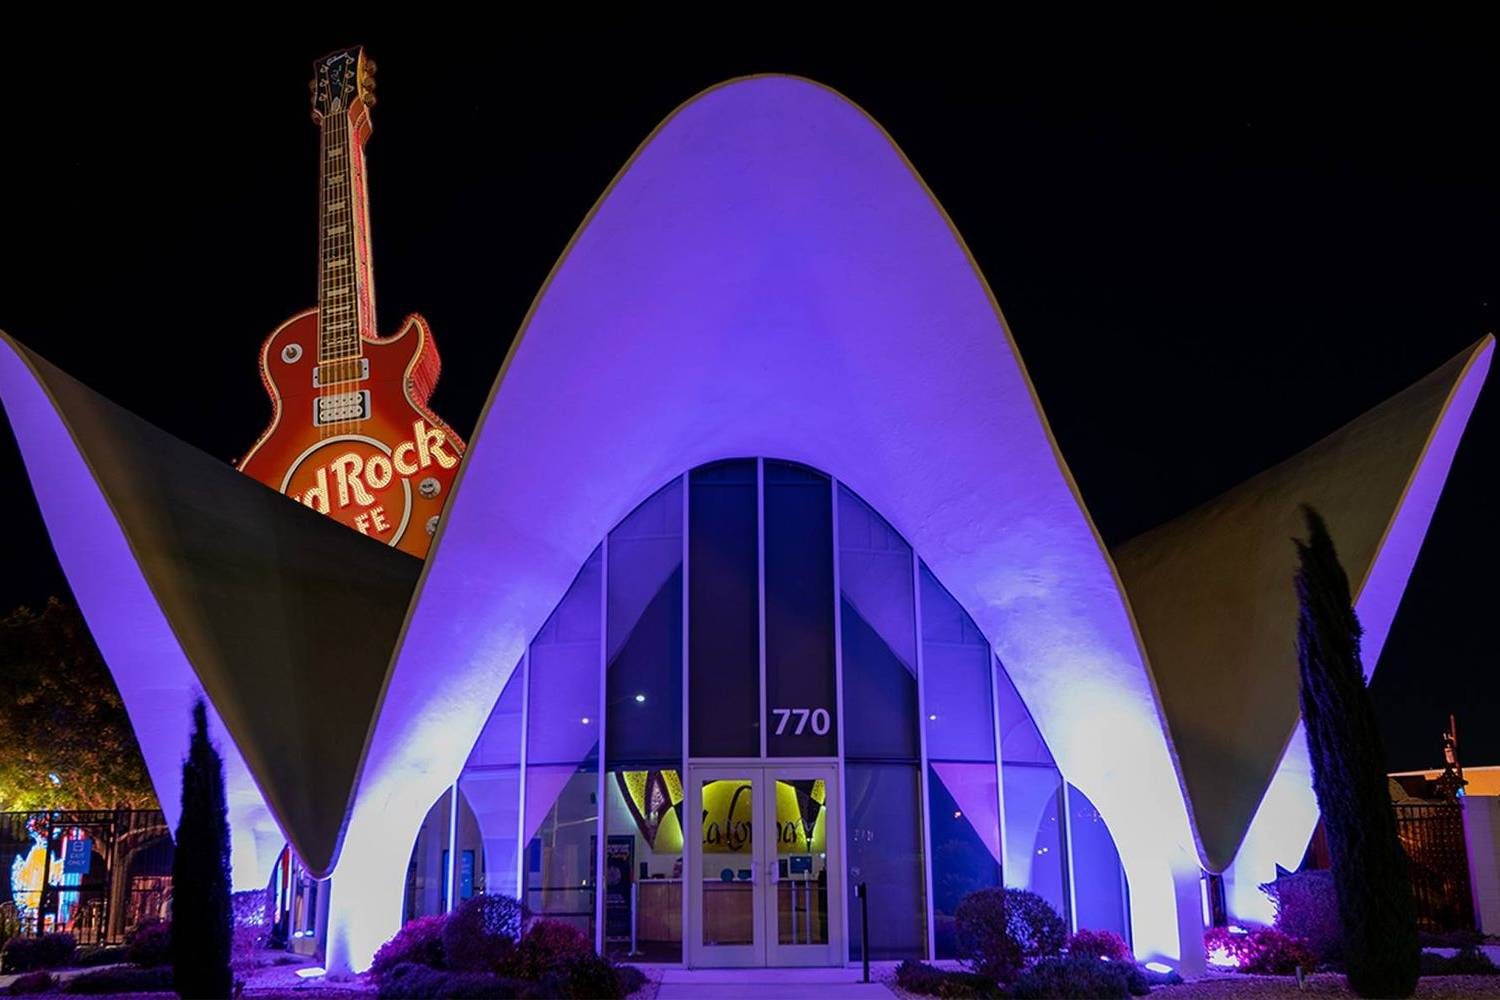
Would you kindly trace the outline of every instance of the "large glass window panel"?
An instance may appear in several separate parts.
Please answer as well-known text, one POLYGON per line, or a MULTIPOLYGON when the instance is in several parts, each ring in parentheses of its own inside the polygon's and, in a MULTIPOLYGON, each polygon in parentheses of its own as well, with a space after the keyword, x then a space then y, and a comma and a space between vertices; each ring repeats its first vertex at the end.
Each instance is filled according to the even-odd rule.
POLYGON ((576 765, 588 759, 596 760, 599 729, 599 681, 601 669, 601 554, 597 547, 531 645, 527 750, 527 764, 576 765))
POLYGON ((523 662, 517 664, 500 695, 461 774, 459 784, 464 800, 472 809, 481 843, 473 862, 474 891, 516 897, 518 893, 520 782, 519 762, 522 739, 523 662))
POLYGON ((527 767, 526 808, 528 837, 523 868, 523 900, 534 914, 555 918, 573 924, 592 941, 594 933, 597 833, 597 773, 591 765, 583 769, 557 766, 527 767))
POLYGON ((683 851, 683 788, 679 770, 675 768, 613 769, 606 777, 606 866, 605 937, 607 951, 618 958, 629 954, 634 930, 637 960, 652 962, 682 961, 683 851))
POLYGON ((841 486, 839 492, 840 597, 846 758, 893 759, 916 761, 919 756, 918 705, 915 661, 916 647, 911 548, 889 525, 853 493, 841 486))
POLYGON ((644 502, 610 534, 608 565, 607 761, 632 763, 653 762, 679 764, 682 754, 682 481, 676 480, 644 502))
POLYGON ((1054 761, 1039 730, 997 656, 994 662, 994 676, 997 689, 1002 760, 1009 762, 1053 765, 1054 761))
POLYGON ((862 882, 867 888, 871 957, 882 961, 926 956, 925 887, 918 767, 904 764, 847 762, 845 768, 847 822, 846 831, 850 944, 850 960, 859 960, 862 945, 860 903, 854 892, 862 882))
POLYGON ((960 605, 936 579, 924 564, 921 570, 923 669, 928 759, 985 762, 992 766, 995 760, 994 717, 990 688, 992 655, 986 640, 960 605))
POLYGON ((1054 767, 1005 763, 1002 769, 1005 831, 1004 881, 1007 886, 1032 891, 1047 900, 1064 919, 1068 919, 1061 813, 1061 776, 1054 767))
POLYGON ((689 496, 689 742, 691 756, 760 756, 758 545, 756 467, 754 460, 733 460, 702 467, 691 472, 689 496))
POLYGON ((935 950, 938 958, 958 957, 954 920, 958 905, 968 893, 1000 884, 1000 837, 996 770, 993 763, 934 762, 929 768, 929 780, 935 950))
POLYGON ((1078 928, 1112 931, 1129 941, 1126 880, 1115 844, 1102 816, 1089 799, 1076 787, 1068 785, 1070 858, 1078 928))
POLYGON ((767 752, 771 756, 837 756, 838 711, 834 670, 831 483, 827 477, 800 465, 767 460, 764 466, 765 551, 767 752))

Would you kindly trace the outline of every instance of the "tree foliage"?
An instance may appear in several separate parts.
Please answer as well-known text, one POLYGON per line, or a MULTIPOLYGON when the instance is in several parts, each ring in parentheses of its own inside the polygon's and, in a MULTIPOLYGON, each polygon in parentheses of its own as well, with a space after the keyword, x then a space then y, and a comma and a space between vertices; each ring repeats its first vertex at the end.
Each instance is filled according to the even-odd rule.
POLYGON ((1361 997, 1409 997, 1416 988, 1420 955, 1407 858, 1400 844, 1388 789, 1383 747, 1364 678, 1360 650, 1361 629, 1353 609, 1349 584, 1322 518, 1311 508, 1303 507, 1309 538, 1296 542, 1300 565, 1294 580, 1300 607, 1297 631, 1302 708, 1317 800, 1324 820, 1344 937, 1344 955, 1349 986, 1361 997))
POLYGON ((40 613, 23 606, 0 618, 0 812, 45 809, 158 808, 155 795, 119 692, 77 609, 52 598, 40 613))
POLYGON ((192 734, 188 756, 183 765, 181 818, 177 829, 173 868, 173 910, 171 926, 171 949, 176 989, 182 997, 228 997, 232 995, 231 949, 233 929, 229 832, 221 758, 209 740, 205 704, 201 699, 194 705, 192 734))

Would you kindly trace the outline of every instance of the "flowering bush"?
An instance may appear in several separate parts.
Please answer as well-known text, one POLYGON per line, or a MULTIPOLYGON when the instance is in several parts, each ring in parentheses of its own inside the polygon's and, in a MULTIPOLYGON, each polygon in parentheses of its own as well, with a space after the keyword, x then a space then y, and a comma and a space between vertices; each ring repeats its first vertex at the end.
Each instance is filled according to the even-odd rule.
POLYGON ((1134 957, 1129 947, 1119 935, 1109 931, 1098 931, 1083 929, 1072 935, 1068 942, 1067 951, 1070 956, 1083 956, 1106 959, 1117 962, 1134 963, 1134 957))
POLYGON ((1260 889, 1272 900, 1276 911, 1275 926, 1285 933, 1303 940, 1326 961, 1337 961, 1341 958, 1343 943, 1343 928, 1339 913, 1336 890, 1330 870, 1310 870, 1302 872, 1283 874, 1275 880, 1261 885, 1260 889))
POLYGON ((519 943, 504 963, 503 973, 527 980, 539 980, 548 973, 560 968, 575 955, 593 954, 593 945, 575 925, 552 919, 538 919, 528 927, 519 943))
POLYGON ((1213 928, 1205 933, 1205 950, 1209 964, 1224 968, 1234 968, 1243 972, 1267 975, 1292 975, 1299 966, 1309 972, 1318 965, 1318 954, 1305 942, 1270 926, 1247 931, 1239 928, 1213 928))
POLYGON ((484 894, 472 897, 449 914, 443 925, 441 935, 444 960, 449 967, 465 971, 498 971, 510 956, 520 938, 526 910, 516 899, 496 894, 484 894))
POLYGON ((399 964, 408 963, 432 967, 441 967, 444 961, 443 938, 444 917, 440 916, 426 916, 409 921, 388 941, 379 948, 374 956, 370 971, 378 979, 382 979, 399 964))
POLYGON ((992 887, 973 892, 964 897, 955 911, 955 928, 959 953, 974 971, 998 982, 1011 982, 1027 960, 1054 955, 1061 951, 1067 939, 1065 924, 1054 909, 1038 895, 1023 890, 992 887))

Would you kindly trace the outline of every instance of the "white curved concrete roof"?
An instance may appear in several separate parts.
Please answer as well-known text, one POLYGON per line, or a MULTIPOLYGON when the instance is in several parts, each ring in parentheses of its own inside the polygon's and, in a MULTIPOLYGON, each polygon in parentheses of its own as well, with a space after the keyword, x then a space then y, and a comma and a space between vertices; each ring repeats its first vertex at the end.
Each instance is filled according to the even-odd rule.
POLYGON ((600 538, 650 492, 691 466, 727 456, 774 455, 821 467, 849 484, 904 534, 992 640, 1063 770, 1106 815, 1132 885, 1135 941, 1142 953, 1177 956, 1180 917, 1197 925, 1197 853, 1154 688, 1110 562, 1059 455, 994 298, 958 234, 908 161, 880 127, 844 97, 806 80, 773 76, 732 81, 686 102, 644 143, 591 212, 540 293, 494 385, 411 611, 372 735, 338 872, 359 871, 353 892, 336 879, 330 960, 362 965, 393 929, 411 837, 429 806, 458 773, 512 667, 600 538), (393 914, 376 925, 362 914, 393 914))

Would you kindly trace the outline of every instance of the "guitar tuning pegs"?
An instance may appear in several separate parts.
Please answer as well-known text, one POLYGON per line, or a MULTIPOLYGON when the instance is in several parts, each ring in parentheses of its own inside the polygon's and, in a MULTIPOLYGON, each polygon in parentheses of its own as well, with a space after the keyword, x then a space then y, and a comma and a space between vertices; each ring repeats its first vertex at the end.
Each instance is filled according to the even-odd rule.
POLYGON ((360 96, 364 103, 368 107, 374 107, 377 103, 375 94, 372 92, 367 92, 360 96))

